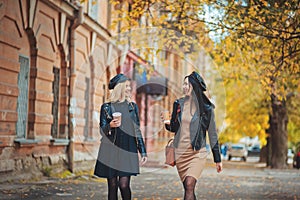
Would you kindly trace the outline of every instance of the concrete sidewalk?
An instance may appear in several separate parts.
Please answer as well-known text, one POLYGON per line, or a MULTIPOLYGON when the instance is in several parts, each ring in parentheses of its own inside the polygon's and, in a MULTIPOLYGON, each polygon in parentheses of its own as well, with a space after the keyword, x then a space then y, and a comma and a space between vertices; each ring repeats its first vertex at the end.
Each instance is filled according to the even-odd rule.
MULTIPOLYGON (((242 163, 224 162, 224 169, 222 173, 217 174, 213 163, 208 163, 206 168, 197 184, 196 193, 198 199, 294 199, 300 199, 300 170, 293 169, 279 170, 273 170, 262 167, 253 167, 260 163, 252 163, 252 167, 245 167, 242 163)), ((36 182, 30 182, 22 183, 18 182, 10 183, 2 183, 0 186, 0 199, 14 200, 15 199, 45 199, 49 200, 64 199, 68 200, 81 199, 103 200, 107 199, 107 189, 106 180, 86 175, 65 179, 44 178, 36 182)), ((182 199, 183 193, 183 188, 181 183, 177 174, 176 168, 168 167, 142 167, 140 176, 132 177, 131 185, 133 200, 167 200, 182 199)))

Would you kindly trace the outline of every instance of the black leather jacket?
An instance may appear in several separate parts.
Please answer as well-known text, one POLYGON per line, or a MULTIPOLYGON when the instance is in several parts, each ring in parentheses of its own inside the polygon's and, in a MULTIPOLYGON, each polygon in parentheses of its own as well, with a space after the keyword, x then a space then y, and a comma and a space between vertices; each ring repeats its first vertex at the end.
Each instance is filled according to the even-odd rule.
MULTIPOLYGON (((112 128, 110 127, 110 123, 112 120, 112 113, 113 113, 112 109, 110 101, 109 103, 105 103, 101 106, 100 115, 100 124, 99 122, 100 128, 100 133, 102 137, 101 141, 105 143, 107 138, 110 142, 115 143, 116 135, 116 128, 112 128)), ((128 105, 129 112, 132 119, 134 123, 135 134, 136 140, 136 144, 129 144, 132 145, 137 145, 138 150, 142 156, 143 157, 147 156, 145 145, 143 139, 140 128, 140 122, 138 112, 138 108, 136 104, 132 102, 131 101, 128 105)))
MULTIPOLYGON (((190 134, 191 144, 194 150, 199 150, 204 147, 206 147, 206 132, 208 131, 210 143, 215 163, 221 162, 220 152, 216 127, 213 106, 205 104, 204 108, 205 112, 201 117, 197 111, 193 116, 190 123, 190 134), (201 126, 199 126, 200 120, 201 122, 201 126)), ((183 106, 184 108, 184 98, 180 98, 175 101, 173 105, 173 109, 171 118, 170 125, 165 125, 166 129, 172 132, 175 132, 174 143, 174 147, 178 147, 180 136, 180 128, 183 106)))

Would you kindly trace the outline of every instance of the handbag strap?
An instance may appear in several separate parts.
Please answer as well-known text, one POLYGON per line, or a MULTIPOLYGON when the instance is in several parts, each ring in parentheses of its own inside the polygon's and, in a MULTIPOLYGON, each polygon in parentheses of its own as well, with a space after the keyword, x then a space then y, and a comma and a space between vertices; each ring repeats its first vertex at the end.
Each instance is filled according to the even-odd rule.
POLYGON ((169 140, 166 146, 173 146, 173 141, 174 139, 173 138, 169 140))

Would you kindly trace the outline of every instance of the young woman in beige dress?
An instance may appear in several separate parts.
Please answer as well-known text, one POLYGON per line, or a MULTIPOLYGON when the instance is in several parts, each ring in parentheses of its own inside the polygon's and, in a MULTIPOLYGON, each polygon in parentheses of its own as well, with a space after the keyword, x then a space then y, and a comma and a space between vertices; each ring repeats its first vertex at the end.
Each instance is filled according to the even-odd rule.
MULTIPOLYGON (((203 92, 206 91, 206 86, 202 77, 198 73, 194 72, 184 78, 183 90, 185 97, 176 100, 173 105, 173 109, 170 122, 165 124, 166 129, 175 133, 174 142, 175 149, 176 167, 184 188, 184 200, 196 200, 195 192, 194 192, 197 180, 200 176, 205 166, 207 156, 206 147, 206 132, 208 132, 210 144, 216 166, 217 172, 222 172, 222 166, 215 120, 214 111, 214 105, 209 100, 203 92)), ((164 116, 162 115, 162 120, 164 120, 164 116)))

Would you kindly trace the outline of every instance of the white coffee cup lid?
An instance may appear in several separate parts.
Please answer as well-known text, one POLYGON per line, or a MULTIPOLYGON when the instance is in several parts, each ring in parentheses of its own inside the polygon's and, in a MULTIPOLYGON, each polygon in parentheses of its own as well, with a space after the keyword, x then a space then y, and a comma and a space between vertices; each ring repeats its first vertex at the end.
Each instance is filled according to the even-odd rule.
POLYGON ((118 117, 116 116, 121 116, 123 114, 120 112, 115 112, 111 115, 118 117))

